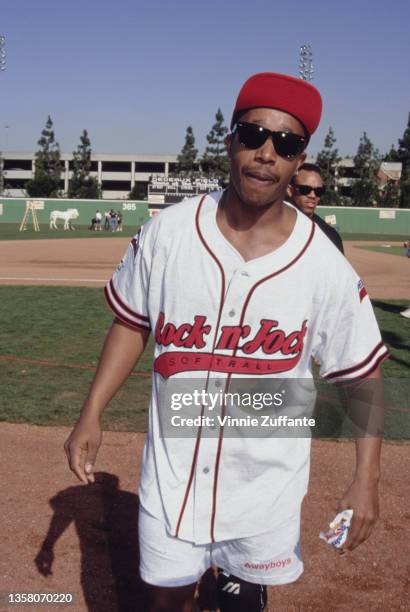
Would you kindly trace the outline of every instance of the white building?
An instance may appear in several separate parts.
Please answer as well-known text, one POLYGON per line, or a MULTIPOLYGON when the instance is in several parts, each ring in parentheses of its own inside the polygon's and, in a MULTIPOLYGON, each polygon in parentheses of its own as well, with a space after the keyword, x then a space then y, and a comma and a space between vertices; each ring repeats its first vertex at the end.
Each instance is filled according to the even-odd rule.
MULTIPOLYGON (((162 174, 166 176, 175 170, 178 155, 144 155, 98 154, 91 154, 91 175, 97 177, 102 190, 102 197, 106 199, 118 199, 127 198, 128 194, 136 183, 141 186, 141 201, 147 197, 149 177, 153 174, 162 174)), ((30 153, 18 152, 2 152, 4 177, 4 191, 3 195, 13 197, 26 197, 25 184, 34 177, 35 159, 34 152, 30 153)), ((64 168, 61 177, 61 192, 67 193, 69 180, 72 174, 72 163, 73 157, 72 153, 61 153, 61 158, 64 168)))
MULTIPOLYGON (((177 165, 177 155, 98 154, 94 152, 91 156, 92 169, 91 175, 97 177, 102 190, 102 198, 107 199, 125 199, 136 183, 140 189, 138 200, 148 199, 148 184, 150 177, 154 175, 157 179, 162 176, 167 179, 169 174, 175 172, 177 165)), ((16 152, 3 152, 4 186, 3 195, 11 197, 26 197, 25 183, 34 177, 35 157, 34 152, 30 153, 16 152)), ((358 176, 352 158, 345 158, 340 162, 336 176, 336 183, 341 194, 349 197, 351 188, 358 176)), ((61 183, 60 187, 63 194, 67 194, 69 180, 72 174, 73 153, 61 153, 61 159, 64 166, 64 170, 61 175, 61 183)), ((401 164, 396 163, 382 162, 379 175, 382 183, 388 179, 397 181, 400 177, 401 169, 401 164)), ((155 200, 153 195, 153 201, 164 202, 163 198, 155 200)), ((314 162, 314 158, 308 158, 307 161, 314 162)))

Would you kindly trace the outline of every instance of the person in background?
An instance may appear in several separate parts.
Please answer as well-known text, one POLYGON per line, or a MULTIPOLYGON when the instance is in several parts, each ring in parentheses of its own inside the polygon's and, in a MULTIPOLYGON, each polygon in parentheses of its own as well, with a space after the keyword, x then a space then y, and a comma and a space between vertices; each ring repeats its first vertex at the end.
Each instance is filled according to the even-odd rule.
POLYGON ((117 227, 116 231, 121 232, 122 232, 122 223, 123 219, 122 212, 119 210, 118 210, 116 215, 117 219, 117 227))
POLYGON ((98 210, 97 209, 95 216, 95 221, 94 230, 97 231, 101 231, 101 227, 102 215, 100 211, 98 210))
POLYGON ((105 222, 104 225, 104 229, 105 231, 109 231, 110 227, 110 224, 111 216, 110 212, 105 212, 104 215, 105 222))
POLYGON ((117 214, 112 208, 110 211, 110 219, 111 231, 114 232, 117 230, 117 214))
POLYGON ((305 214, 313 220, 344 255, 344 252, 342 240, 338 232, 321 218, 319 215, 315 214, 315 210, 325 190, 320 168, 315 164, 309 163, 305 163, 300 166, 298 171, 293 177, 288 189, 288 194, 291 198, 291 201, 305 214))

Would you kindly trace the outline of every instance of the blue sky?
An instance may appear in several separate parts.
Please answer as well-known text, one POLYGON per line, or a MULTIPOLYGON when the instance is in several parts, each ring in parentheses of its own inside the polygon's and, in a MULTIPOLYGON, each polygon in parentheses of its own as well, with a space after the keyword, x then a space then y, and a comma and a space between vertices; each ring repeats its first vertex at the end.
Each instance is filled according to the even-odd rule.
POLYGON ((102 153, 178 153, 183 145, 186 126, 192 125, 199 150, 203 150, 216 110, 220 106, 228 124, 237 93, 244 80, 253 73, 268 70, 297 75, 300 44, 310 43, 313 49, 315 72, 313 83, 321 91, 324 101, 324 112, 321 125, 308 150, 314 154, 320 149, 329 126, 333 127, 341 154, 354 154, 363 130, 383 153, 402 136, 410 109, 410 1, 402 0, 392 2, 363 0, 293 2, 258 0, 246 3, 241 0, 174 1, 104 0, 35 0, 9 0, 1 4, 0 32, 7 37, 7 71, 0 74, 0 151, 34 151, 48 114, 52 117, 57 138, 63 151, 73 151, 83 129, 88 129, 94 151, 102 153))

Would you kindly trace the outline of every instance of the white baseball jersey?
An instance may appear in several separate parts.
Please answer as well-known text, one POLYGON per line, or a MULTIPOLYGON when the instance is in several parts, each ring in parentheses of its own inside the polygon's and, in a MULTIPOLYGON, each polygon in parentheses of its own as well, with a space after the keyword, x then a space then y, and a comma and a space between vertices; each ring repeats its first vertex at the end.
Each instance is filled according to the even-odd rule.
POLYGON ((207 380, 207 388, 220 389, 229 381, 245 377, 261 380, 276 378, 312 379, 312 356, 320 365, 320 375, 328 379, 365 377, 387 356, 365 288, 348 262, 313 222, 298 211, 295 226, 287 241, 274 252, 246 262, 219 230, 215 216, 221 191, 202 198, 194 198, 168 208, 150 220, 132 240, 123 260, 106 288, 107 300, 116 316, 132 327, 152 330, 155 342, 148 434, 144 450, 139 495, 144 509, 165 523, 170 534, 199 544, 250 536, 271 530, 299 510, 307 488, 309 470, 310 438, 227 436, 225 426, 217 425, 217 435, 209 437, 206 426, 192 427, 192 436, 164 437, 164 424, 172 411, 164 391, 172 380, 194 378, 207 380))

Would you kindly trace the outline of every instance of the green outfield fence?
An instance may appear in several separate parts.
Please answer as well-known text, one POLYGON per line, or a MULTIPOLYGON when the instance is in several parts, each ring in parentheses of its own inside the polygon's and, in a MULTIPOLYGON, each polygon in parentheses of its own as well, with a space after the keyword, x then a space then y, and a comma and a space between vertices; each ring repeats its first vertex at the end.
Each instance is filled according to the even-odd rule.
MULTIPOLYGON (((122 211, 124 224, 132 227, 139 226, 149 218, 148 202, 144 201, 112 200, 92 200, 33 198, 0 198, 0 223, 20 223, 24 215, 27 202, 32 201, 37 202, 37 215, 40 226, 49 224, 50 212, 54 210, 64 211, 71 207, 79 210, 79 217, 73 223, 74 225, 89 226, 97 208, 103 215, 111 209, 122 211)), ((318 214, 343 234, 363 234, 374 235, 375 239, 384 235, 395 236, 410 236, 410 209, 343 207, 325 207, 320 206, 316 209, 318 214)))
MULTIPOLYGON (((148 205, 147 201, 111 200, 94 200, 34 198, 0 198, 0 223, 21 223, 25 212, 27 202, 35 202, 38 221, 40 226, 49 225, 50 212, 54 210, 64 211, 70 208, 78 209, 79 217, 73 221, 73 225, 89 226, 97 210, 101 212, 103 216, 102 224, 104 224, 104 213, 113 209, 122 213, 124 225, 137 227, 143 223, 149 218, 148 205)), ((57 222, 61 227, 63 223, 61 220, 57 222)))
POLYGON ((343 234, 374 234, 376 239, 384 235, 395 236, 393 235, 410 237, 410 209, 377 208, 347 207, 332 207, 318 206, 316 212, 336 229, 343 234))

